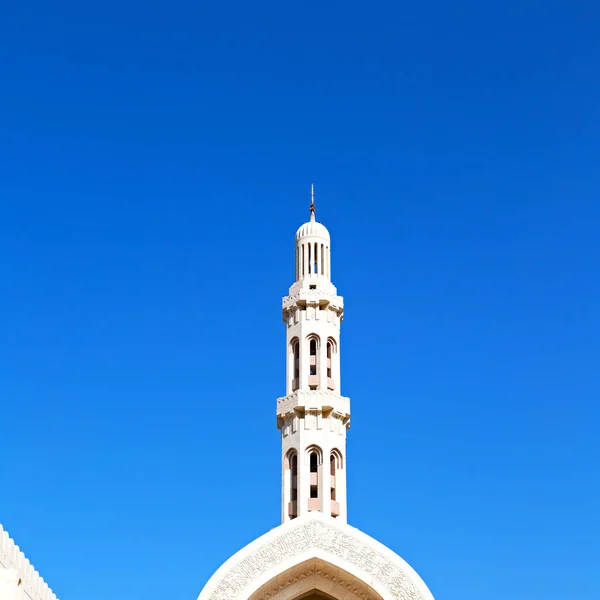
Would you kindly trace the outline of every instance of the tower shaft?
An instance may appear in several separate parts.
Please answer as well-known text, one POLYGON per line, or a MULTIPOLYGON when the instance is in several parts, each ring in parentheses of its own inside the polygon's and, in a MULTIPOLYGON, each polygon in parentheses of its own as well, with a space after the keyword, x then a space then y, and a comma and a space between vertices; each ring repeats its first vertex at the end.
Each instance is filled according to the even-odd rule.
POLYGON ((343 317, 343 301, 330 279, 330 240, 328 230, 315 220, 313 203, 309 222, 300 227, 296 235, 296 280, 283 300, 283 318, 286 328, 286 396, 277 399, 277 423, 282 435, 282 523, 311 511, 319 511, 345 521, 347 517, 346 488, 346 434, 350 421, 350 399, 341 395, 340 350, 340 328, 343 317))

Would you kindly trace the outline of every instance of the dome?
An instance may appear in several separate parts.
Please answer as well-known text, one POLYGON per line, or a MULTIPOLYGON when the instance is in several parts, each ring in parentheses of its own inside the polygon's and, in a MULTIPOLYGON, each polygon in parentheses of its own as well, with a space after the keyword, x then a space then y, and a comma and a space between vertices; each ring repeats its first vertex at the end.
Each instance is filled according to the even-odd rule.
POLYGON ((310 221, 303 224, 296 232, 296 240, 306 237, 317 237, 330 241, 330 235, 326 227, 322 224, 316 221, 314 215, 312 211, 310 221))

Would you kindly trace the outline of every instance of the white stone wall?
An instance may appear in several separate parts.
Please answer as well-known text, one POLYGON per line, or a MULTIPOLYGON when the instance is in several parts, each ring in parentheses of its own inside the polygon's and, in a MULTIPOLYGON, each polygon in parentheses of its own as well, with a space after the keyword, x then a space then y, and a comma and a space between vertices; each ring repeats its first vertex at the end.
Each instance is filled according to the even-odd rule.
POLYGON ((0 600, 57 600, 56 596, 44 580, 0 524, 0 600))

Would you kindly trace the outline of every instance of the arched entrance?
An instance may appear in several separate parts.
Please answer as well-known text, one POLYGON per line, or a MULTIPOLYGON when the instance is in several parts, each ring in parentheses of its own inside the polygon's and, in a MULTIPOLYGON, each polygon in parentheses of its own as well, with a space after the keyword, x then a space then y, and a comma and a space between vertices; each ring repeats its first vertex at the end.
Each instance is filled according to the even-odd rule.
POLYGON ((383 600, 381 596, 364 582, 354 575, 322 559, 313 558, 296 565, 279 574, 262 586, 247 599, 249 600, 383 600))

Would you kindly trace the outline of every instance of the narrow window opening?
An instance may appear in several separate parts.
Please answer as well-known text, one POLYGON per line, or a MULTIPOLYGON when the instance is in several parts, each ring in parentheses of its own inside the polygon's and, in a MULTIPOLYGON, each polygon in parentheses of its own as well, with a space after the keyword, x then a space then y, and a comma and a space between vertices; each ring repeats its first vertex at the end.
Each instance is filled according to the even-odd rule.
POLYGON ((315 339, 311 339, 310 342, 310 358, 311 356, 310 365, 310 375, 317 375, 317 366, 316 362, 317 348, 317 343, 315 339))
POLYGON ((310 498, 318 498, 318 459, 317 454, 314 450, 310 455, 310 471, 311 477, 310 494, 310 498))
POLYGON ((318 261, 317 254, 318 244, 316 243, 314 243, 314 254, 313 258, 314 264, 314 273, 317 274, 318 272, 318 261))
POLYGON ((325 245, 321 244, 320 251, 321 267, 320 271, 322 275, 325 274, 324 263, 324 246, 325 245))
POLYGON ((332 377, 332 343, 329 341, 327 344, 327 377, 330 378, 332 377))
POLYGON ((332 454, 330 458, 330 463, 331 487, 331 500, 336 501, 336 482, 335 478, 336 472, 335 456, 332 454))
POLYGON ((312 271, 311 272, 312 257, 311 259, 312 249, 312 244, 308 244, 308 274, 310 275, 312 271))
POLYGON ((303 243, 302 248, 302 277, 304 277, 305 273, 305 247, 303 243))
POLYGON ((291 501, 297 501, 297 455, 293 454, 291 461, 291 493, 290 495, 291 501))
POLYGON ((293 363, 292 386, 292 391, 296 391, 299 386, 299 367, 300 359, 299 348, 299 344, 298 340, 295 340, 292 345, 293 357, 293 363))
POLYGON ((290 499, 288 507, 288 514, 291 520, 292 519, 296 518, 298 513, 297 502, 297 482, 298 460, 297 455, 294 451, 287 455, 289 459, 290 477, 290 499))
POLYGON ((314 284, 310 284, 312 285, 309 285, 309 289, 312 290, 316 290, 317 288, 318 287, 314 284))

